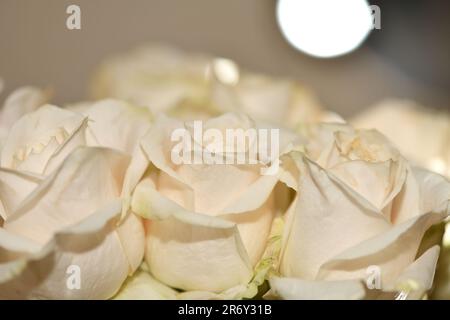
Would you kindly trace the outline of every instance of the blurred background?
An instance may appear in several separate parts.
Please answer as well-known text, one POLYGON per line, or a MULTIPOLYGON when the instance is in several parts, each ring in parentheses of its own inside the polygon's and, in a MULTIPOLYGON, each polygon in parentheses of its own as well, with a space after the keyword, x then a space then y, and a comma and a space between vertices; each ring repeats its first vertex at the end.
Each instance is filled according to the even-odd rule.
POLYGON ((401 0, 369 1, 381 7, 381 29, 372 31, 361 47, 349 54, 334 58, 325 59, 309 56, 295 49, 287 42, 280 29, 276 16, 277 1, 273 0, 36 0, 0 0, 0 76, 4 81, 4 89, 1 99, 18 86, 27 85, 50 87, 54 90, 54 102, 62 104, 86 99, 88 92, 88 81, 96 67, 105 57, 129 50, 145 43, 160 43, 172 45, 191 52, 204 52, 233 59, 248 70, 297 79, 316 91, 323 105, 347 117, 387 97, 408 98, 432 108, 450 110, 450 56, 449 43, 450 19, 450 1, 444 0, 423 1, 401 0), (70 30, 66 28, 67 8, 72 3, 81 7, 82 30, 70 30))

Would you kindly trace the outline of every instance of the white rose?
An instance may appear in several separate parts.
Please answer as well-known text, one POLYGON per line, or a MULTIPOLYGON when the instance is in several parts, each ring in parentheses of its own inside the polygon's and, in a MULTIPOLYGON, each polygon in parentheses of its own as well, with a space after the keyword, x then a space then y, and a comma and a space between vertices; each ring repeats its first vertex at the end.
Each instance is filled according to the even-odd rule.
POLYGON ((96 99, 100 99, 112 97, 129 101, 135 104, 148 107, 153 113, 168 112, 186 107, 192 112, 201 114, 208 111, 198 110, 204 106, 198 103, 206 100, 207 90, 207 73, 210 57, 202 55, 188 55, 173 48, 161 46, 140 47, 129 53, 112 57, 104 61, 94 76, 91 88, 92 96, 96 99))
POLYGON ((293 127, 301 123, 342 119, 334 114, 323 110, 312 92, 296 82, 242 71, 238 65, 232 60, 197 54, 187 54, 172 48, 157 46, 150 46, 137 49, 127 54, 111 58, 105 61, 96 73, 92 86, 93 98, 113 97, 127 100, 139 105, 144 105, 156 114, 161 112, 184 119, 204 119, 228 112, 245 112, 252 118, 293 127))
MULTIPOLYGON (((351 121, 355 126, 363 128, 375 128, 380 131, 393 141, 402 153, 413 163, 450 178, 450 113, 423 107, 411 101, 390 99, 379 103, 354 117, 351 121)), ((450 276, 450 224, 447 224, 436 276, 436 285, 431 297, 439 299, 450 299, 450 292, 449 282, 450 276)))
MULTIPOLYGON (((153 127, 142 140, 127 176, 128 190, 134 190, 131 205, 133 211, 148 219, 146 223, 146 251, 145 258, 151 274, 159 281, 171 287, 187 291, 178 298, 233 297, 252 296, 256 294, 255 284, 250 284, 256 267, 261 260, 274 218, 285 210, 287 193, 283 192, 281 198, 276 191, 283 187, 279 182, 279 175, 262 175, 261 171, 266 165, 260 161, 255 164, 175 164, 170 154, 177 142, 171 140, 171 134, 177 129, 186 128, 187 132, 191 132, 192 124, 161 116, 155 122, 153 127)), ((253 129, 260 126, 246 116, 230 113, 204 122, 203 129, 214 128, 223 132, 227 128, 253 129)), ((280 155, 293 148, 296 136, 282 130, 280 134, 280 155)), ((206 140, 198 141, 194 132, 192 143, 197 143, 203 152, 209 145, 206 140)), ((265 279, 258 277, 258 284, 265 279)))
POLYGON ((272 294, 285 299, 344 299, 374 297, 385 295, 393 297, 396 292, 401 291, 409 298, 419 298, 431 287, 439 251, 439 246, 430 247, 424 254, 419 253, 419 247, 425 232, 434 224, 441 222, 449 215, 450 183, 438 175, 421 169, 411 168, 403 157, 380 133, 373 131, 355 130, 345 125, 318 125, 308 132, 311 138, 305 153, 293 154, 298 170, 293 176, 298 176, 296 205, 286 215, 278 277, 270 279, 272 294), (378 290, 368 290, 365 285, 372 280, 378 280, 373 283, 378 290), (379 272, 376 279, 369 278, 371 272, 379 272))
POLYGON ((128 105, 113 101, 105 101, 93 105, 88 116, 47 105, 23 117, 13 126, 1 152, 0 171, 0 185, 1 215, 4 221, 0 231, 0 298, 66 299, 105 299, 114 295, 129 274, 133 273, 141 262, 144 250, 144 232, 141 219, 128 211, 121 220, 122 204, 121 192, 125 175, 131 158, 125 152, 134 148, 122 134, 138 139, 144 127, 142 113, 131 112, 128 105), (120 122, 126 122, 116 128, 123 132, 115 132, 113 127, 120 122), (71 275, 80 279, 70 279, 71 275))

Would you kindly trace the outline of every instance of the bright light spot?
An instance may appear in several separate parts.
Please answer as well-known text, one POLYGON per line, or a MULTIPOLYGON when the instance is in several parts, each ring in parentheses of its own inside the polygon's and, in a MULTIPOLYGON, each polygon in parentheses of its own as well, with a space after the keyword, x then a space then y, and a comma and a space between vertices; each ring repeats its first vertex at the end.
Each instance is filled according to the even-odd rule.
POLYGON ((357 48, 365 39, 372 29, 373 21, 371 10, 366 0, 346 0, 342 1, 332 0, 279 0, 277 7, 277 19, 283 34, 292 45, 299 50, 310 55, 325 58, 338 56, 349 52, 357 48))
POLYGON ((445 227, 445 232, 443 238, 443 242, 444 248, 450 248, 450 223, 447 223, 445 227))
POLYGON ((222 58, 216 58, 212 63, 212 70, 215 77, 222 83, 230 85, 234 85, 238 83, 240 74, 239 73, 239 68, 237 64, 233 61, 228 59, 222 58))
POLYGON ((443 159, 436 157, 437 158, 432 158, 429 162, 428 168, 433 171, 443 175, 445 175, 446 171, 446 165, 443 159))

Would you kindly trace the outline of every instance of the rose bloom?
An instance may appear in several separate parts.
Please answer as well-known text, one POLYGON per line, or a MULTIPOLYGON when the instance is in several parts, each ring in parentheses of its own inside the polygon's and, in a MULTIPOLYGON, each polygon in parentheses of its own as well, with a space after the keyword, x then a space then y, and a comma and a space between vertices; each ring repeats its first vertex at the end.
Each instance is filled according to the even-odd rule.
POLYGON ((109 100, 93 104, 86 115, 46 105, 24 116, 13 125, 1 151, 0 168, 0 191, 2 224, 0 228, 0 298, 5 299, 105 299, 114 295, 128 276, 134 272, 141 262, 144 250, 144 231, 141 219, 129 211, 122 216, 122 189, 124 178, 130 162, 130 153, 135 147, 129 139, 136 139, 148 129, 149 124, 144 115, 148 112, 122 102, 109 100), (73 280, 73 272, 78 272, 79 282, 73 280))
MULTIPOLYGON (((363 128, 375 128, 383 133, 392 140, 402 153, 413 163, 450 178, 450 113, 423 107, 411 101, 390 99, 382 102, 362 112, 351 120, 355 126, 363 128)), ((436 276, 436 285, 431 298, 442 299, 450 299, 450 224, 447 224, 436 276)))
POLYGON ((282 236, 282 248, 277 273, 270 278, 271 296, 286 299, 339 299, 394 298, 396 293, 401 292, 401 297, 410 299, 421 298, 431 288, 439 252, 439 245, 420 246, 425 233, 432 225, 442 222, 449 214, 450 184, 444 177, 422 169, 411 167, 405 159, 383 135, 373 130, 356 130, 346 125, 329 125, 321 124, 303 131, 309 138, 305 153, 292 153, 298 172, 292 171, 292 179, 297 179, 294 188, 298 191, 295 203, 285 216, 285 226, 282 236))
POLYGON ((91 92, 94 99, 109 97, 122 99, 145 106, 155 114, 163 112, 172 116, 186 120, 205 119, 229 112, 245 112, 253 118, 285 126, 294 127, 302 122, 326 121, 340 119, 337 115, 323 110, 313 92, 296 82, 242 71, 234 61, 227 59, 198 54, 189 54, 169 47, 159 46, 146 46, 129 53, 106 59, 93 77, 91 92))
MULTIPOLYGON (((258 274, 266 269, 262 259, 274 219, 284 213, 288 200, 286 187, 280 183, 279 174, 261 174, 269 164, 258 160, 256 164, 207 164, 175 163, 171 155, 177 143, 171 140, 171 134, 177 129, 184 128, 190 133, 192 129, 192 123, 160 116, 141 141, 127 175, 126 183, 128 190, 134 191, 130 200, 132 210, 146 219, 146 246, 145 259, 149 272, 154 278, 142 274, 126 288, 124 294, 119 294, 119 298, 136 297, 146 286, 152 296, 178 298, 235 298, 252 297, 257 293, 256 288, 264 279, 264 274, 258 274), (167 286, 185 291, 177 296, 167 286), (161 291, 156 285, 165 290, 161 291)), ((223 133, 226 128, 243 129, 266 128, 243 114, 229 113, 203 122, 203 129, 213 128, 223 133)), ((286 130, 280 130, 280 154, 284 155, 296 145, 296 135, 286 130)), ((203 152, 218 141, 205 138, 198 140, 192 132, 192 145, 196 144, 203 152)), ((249 139, 246 143, 246 148, 256 141, 249 139)), ((232 151, 226 149, 225 155, 230 156, 232 151)))

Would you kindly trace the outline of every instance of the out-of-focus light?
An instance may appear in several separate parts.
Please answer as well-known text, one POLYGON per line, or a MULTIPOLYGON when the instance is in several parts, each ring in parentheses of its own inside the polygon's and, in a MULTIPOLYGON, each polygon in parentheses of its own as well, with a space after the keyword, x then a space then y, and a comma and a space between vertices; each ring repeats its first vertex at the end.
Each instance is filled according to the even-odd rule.
POLYGON ((443 238, 443 242, 444 248, 450 248, 450 223, 447 223, 445 227, 445 232, 443 238))
POLYGON ((446 170, 447 168, 446 164, 443 159, 442 159, 438 157, 434 157, 436 158, 432 158, 429 162, 428 168, 431 170, 440 174, 443 175, 447 174, 446 170))
MULTIPOLYGON (((212 61, 211 67, 213 74, 216 78, 218 80, 224 84, 230 85, 234 85, 238 83, 240 75, 238 65, 233 61, 228 59, 222 58, 217 58, 212 61)), ((208 69, 208 73, 210 72, 208 69)))
POLYGON ((346 0, 342 1, 332 0, 279 0, 277 6, 277 19, 282 32, 291 45, 303 52, 313 56, 324 58, 334 57, 345 54, 359 47, 371 31, 373 23, 371 8, 366 0, 346 0))

